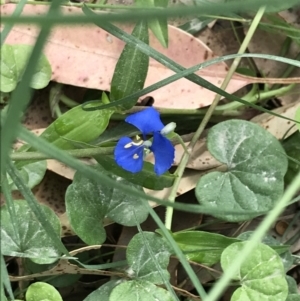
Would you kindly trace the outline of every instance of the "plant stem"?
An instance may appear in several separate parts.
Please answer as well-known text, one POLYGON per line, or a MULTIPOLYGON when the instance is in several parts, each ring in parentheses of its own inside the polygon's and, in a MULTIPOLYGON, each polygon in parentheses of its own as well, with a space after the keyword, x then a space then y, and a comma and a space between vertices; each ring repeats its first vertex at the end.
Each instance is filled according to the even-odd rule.
MULTIPOLYGON (((188 147, 189 153, 184 152, 180 163, 176 171, 177 176, 175 180, 168 199, 170 202, 174 202, 176 197, 177 191, 182 177, 186 166, 193 149, 201 134, 205 128, 211 117, 221 98, 221 95, 217 94, 212 104, 209 108, 193 137, 188 147)), ((237 54, 243 54, 247 48, 249 43, 252 38, 257 27, 265 11, 265 6, 259 9, 250 26, 246 36, 237 54)), ((241 59, 242 58, 238 57, 234 59, 234 60, 221 86, 221 89, 225 90, 233 75, 241 59)), ((170 230, 171 228, 173 212, 173 207, 167 207, 166 214, 165 222, 166 228, 170 230)))
MULTIPOLYGON (((87 157, 91 157, 96 155, 105 154, 105 155, 113 153, 114 147, 99 147, 95 148, 80 149, 72 150, 66 150, 66 153, 74 157, 80 158, 87 157)), ((12 153, 10 157, 12 161, 31 160, 37 160, 52 159, 52 157, 48 155, 38 152, 15 152, 17 153, 12 153)))
POLYGON ((80 104, 70 98, 63 94, 61 94, 59 98, 62 103, 64 103, 67 107, 72 108, 77 106, 80 105, 80 104))

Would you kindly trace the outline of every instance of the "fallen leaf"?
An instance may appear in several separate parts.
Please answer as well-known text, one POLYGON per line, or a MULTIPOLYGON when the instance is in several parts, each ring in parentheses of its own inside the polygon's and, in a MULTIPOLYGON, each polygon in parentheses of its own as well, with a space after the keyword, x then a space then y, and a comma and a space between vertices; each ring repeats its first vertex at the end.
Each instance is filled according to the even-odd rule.
MULTIPOLYGON (((81 25, 72 26, 56 26, 52 31, 45 46, 44 51, 52 67, 52 80, 61 83, 83 87, 109 91, 112 77, 117 60, 124 46, 124 43, 95 25, 81 25)), ((187 33, 173 26, 169 26, 169 47, 165 50, 156 39, 150 34, 150 45, 155 49, 181 65, 187 68, 216 57, 208 47, 198 39, 187 33)), ((156 107, 193 109, 208 106, 212 103, 215 93, 184 79, 181 79, 175 82, 154 91, 144 96, 150 96, 154 98, 156 107)), ((5 42, 9 44, 34 44, 39 31, 37 27, 29 24, 24 26, 18 25, 13 27, 5 42)), ((220 86, 227 72, 228 68, 225 63, 218 63, 196 72, 200 76, 216 86, 220 86)), ((151 59, 145 86, 146 87, 174 74, 174 72, 155 61, 151 59)), ((251 83, 271 80, 261 79, 235 74, 225 91, 232 93, 251 83)), ((41 15, 47 13, 48 7, 41 5, 33 5, 27 4, 24 8, 22 15, 41 15)), ((66 14, 82 14, 81 9, 72 7, 61 7, 61 13, 66 14)), ((2 15, 11 15, 15 8, 16 4, 6 4, 2 7, 2 15)), ((121 25, 122 29, 128 32, 132 32, 132 25, 121 25)), ((283 79, 285 83, 291 79, 283 79)))

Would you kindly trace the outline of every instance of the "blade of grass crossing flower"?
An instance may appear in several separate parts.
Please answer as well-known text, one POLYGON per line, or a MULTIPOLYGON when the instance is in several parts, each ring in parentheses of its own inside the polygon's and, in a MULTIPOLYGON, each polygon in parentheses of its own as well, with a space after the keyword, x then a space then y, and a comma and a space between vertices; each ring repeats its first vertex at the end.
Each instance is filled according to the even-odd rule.
MULTIPOLYGON (((138 49, 135 45, 130 44, 126 44, 119 58, 115 68, 111 84, 111 88, 110 99, 113 102, 131 94, 142 89, 144 85, 146 78, 148 70, 149 61, 149 57, 138 49)), ((148 27, 146 22, 140 21, 135 27, 131 35, 138 39, 147 44, 149 43, 148 27)), ((128 103, 121 105, 121 109, 125 110, 129 109, 136 104, 138 98, 133 98, 130 103, 128 103)))
MULTIPOLYGON (((57 148, 50 143, 36 136, 32 133, 23 127, 20 127, 19 138, 23 140, 29 144, 40 152, 52 157, 52 158, 64 163, 65 164, 80 172, 92 180, 97 179, 101 180, 104 183, 111 186, 111 187, 115 187, 115 180, 111 179, 87 165, 74 158, 65 152, 57 148)), ((214 212, 215 214, 218 210, 216 209, 213 210, 204 208, 204 206, 198 205, 190 205, 177 203, 173 203, 154 197, 150 195, 146 195, 137 191, 132 189, 126 185, 118 183, 118 188, 135 196, 143 200, 148 201, 153 201, 161 205, 168 206, 172 206, 178 210, 189 212, 210 214, 214 212)), ((227 211, 221 208, 218 212, 223 213, 239 214, 239 211, 227 211)), ((258 212, 253 212, 254 215, 257 216, 258 212)), ((261 214, 266 214, 266 212, 261 212, 261 214)))
MULTIPOLYGON (((148 21, 148 25, 151 30, 155 36, 159 41, 163 47, 167 48, 168 46, 168 27, 167 18, 163 18, 157 19, 159 18, 154 18, 148 21)), ((168 6, 168 0, 136 0, 138 6, 139 5, 153 7, 160 7, 164 8, 168 6)))
MULTIPOLYGON (((17 86, 17 88, 13 91, 7 113, 4 117, 4 123, 2 129, 3 133, 6 133, 1 136, 1 163, 1 171, 4 171, 5 167, 5 163, 7 159, 9 152, 10 147, 17 134, 18 127, 22 114, 27 106, 30 100, 32 93, 32 91, 29 86, 41 53, 43 46, 46 41, 47 37, 50 33, 51 27, 47 27, 42 25, 41 30, 31 54, 26 67, 23 75, 22 80, 17 86)), ((57 11, 61 2, 58 0, 53 0, 51 4, 48 14, 50 16, 57 13, 57 11)))
MULTIPOLYGON (((1 261, 0 265, 1 271, 1 284, 2 288, 1 289, 4 287, 8 293, 11 300, 14 300, 14 298, 13 294, 9 277, 6 267, 5 261, 3 256, 1 253, 1 261)), ((2 291, 1 294, 2 296, 2 291)), ((3 293, 4 295, 4 292, 3 293)))
POLYGON ((27 186, 24 182, 19 173, 17 169, 10 160, 7 165, 7 171, 10 176, 14 182, 16 186, 20 192, 24 197, 28 204, 28 205, 33 212, 40 223, 42 225, 49 236, 52 239, 53 243, 58 250, 64 254, 70 256, 67 250, 58 237, 56 233, 48 221, 47 216, 43 213, 38 205, 38 203, 34 196, 32 192, 27 186))

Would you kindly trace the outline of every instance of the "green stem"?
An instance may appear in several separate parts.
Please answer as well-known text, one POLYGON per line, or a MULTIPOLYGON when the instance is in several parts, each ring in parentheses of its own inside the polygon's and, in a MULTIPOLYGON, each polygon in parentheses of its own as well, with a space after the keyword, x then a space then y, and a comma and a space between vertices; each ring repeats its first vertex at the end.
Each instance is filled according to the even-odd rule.
MULTIPOLYGON (((193 137, 188 147, 189 153, 184 152, 180 163, 176 171, 177 176, 175 180, 168 199, 170 202, 174 202, 176 197, 177 191, 182 177, 190 156, 189 154, 193 149, 200 136, 204 130, 211 117, 221 98, 221 95, 217 94, 212 104, 209 108, 193 137)), ((265 7, 261 7, 258 11, 250 26, 246 36, 237 54, 243 54, 247 48, 249 43, 252 38, 257 27, 265 11, 265 7)), ((221 89, 225 90, 229 83, 241 59, 242 58, 238 57, 234 59, 234 60, 221 86, 221 89)), ((173 207, 167 207, 166 213, 165 224, 167 229, 171 229, 173 211, 173 207)))
MULTIPOLYGON (((262 100, 265 100, 272 97, 282 95, 288 92, 293 88, 294 88, 295 84, 291 84, 277 89, 276 90, 266 91, 265 92, 256 90, 256 83, 253 89, 248 93, 250 94, 245 95, 242 99, 250 103, 255 103, 262 100)), ((236 101, 226 104, 217 106, 212 114, 215 116, 238 116, 241 114, 236 110, 248 106, 236 101)), ((159 108, 155 109, 160 112, 161 115, 182 115, 203 116, 207 113, 208 109, 204 108, 205 109, 179 109, 159 108)), ((129 114, 135 113, 143 110, 147 108, 143 106, 136 106, 131 109, 125 112, 129 114)), ((115 120, 123 120, 127 115, 115 114, 114 117, 115 120)))
POLYGON ((64 103, 67 107, 72 108, 77 106, 80 105, 80 104, 70 98, 63 94, 61 94, 59 98, 62 103, 64 103))
MULTIPOLYGON (((87 157, 91 157, 96 155, 105 154, 105 155, 113 153, 114 147, 100 147, 98 148, 92 148, 82 149, 70 150, 64 151, 68 154, 74 157, 80 158, 87 157)), ((52 159, 52 157, 48 155, 38 152, 21 152, 19 153, 15 152, 17 153, 12 153, 10 157, 12 161, 31 160, 37 160, 52 159)))

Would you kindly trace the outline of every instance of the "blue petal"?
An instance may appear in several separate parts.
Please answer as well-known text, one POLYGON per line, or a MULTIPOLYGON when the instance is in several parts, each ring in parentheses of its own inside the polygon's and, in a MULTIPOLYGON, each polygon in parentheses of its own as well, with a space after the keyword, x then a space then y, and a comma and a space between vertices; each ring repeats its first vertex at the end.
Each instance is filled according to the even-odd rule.
POLYGON ((144 136, 151 133, 157 132, 164 128, 164 126, 160 119, 160 115, 159 112, 152 107, 151 107, 141 111, 128 116, 125 120, 126 122, 131 124, 138 128, 142 133, 144 136))
POLYGON ((158 132, 154 132, 153 139, 153 143, 151 147, 150 148, 154 155, 155 159, 155 165, 154 170, 157 175, 160 175, 166 172, 172 165, 174 160, 175 154, 175 149, 171 142, 166 138, 163 136, 158 132))
POLYGON ((114 155, 116 163, 124 169, 130 172, 135 173, 136 173, 142 170, 143 166, 143 158, 144 152, 143 154, 144 146, 142 145, 138 145, 132 144, 133 142, 130 138, 126 137, 122 137, 118 142, 116 146, 114 151, 114 155))

